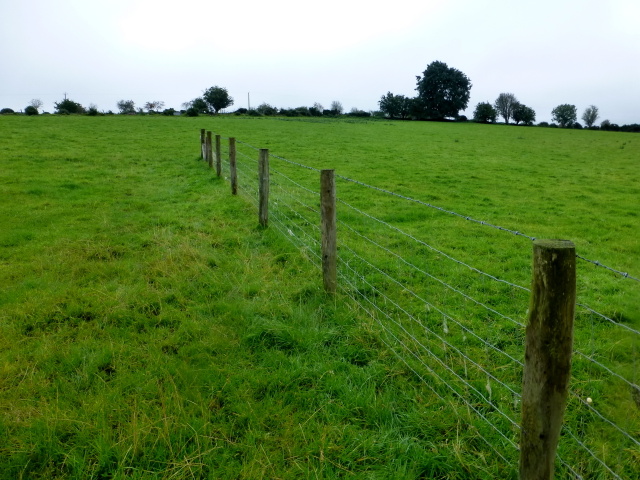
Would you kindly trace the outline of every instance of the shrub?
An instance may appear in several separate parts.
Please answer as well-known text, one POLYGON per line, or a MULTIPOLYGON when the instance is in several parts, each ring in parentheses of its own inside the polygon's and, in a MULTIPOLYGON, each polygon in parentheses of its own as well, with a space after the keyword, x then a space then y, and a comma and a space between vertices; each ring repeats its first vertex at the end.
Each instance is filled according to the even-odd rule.
POLYGON ((273 116, 277 114, 278 113, 278 109, 266 103, 263 103, 256 108, 256 110, 259 114, 267 116, 273 116))
POLYGON ((84 107, 80 104, 69 99, 64 99, 63 101, 54 103, 56 111, 56 113, 61 114, 80 114, 85 113, 84 107))
POLYGON ((538 126, 541 127, 549 127, 549 123, 545 121, 538 123, 538 126))
POLYGON ((162 114, 168 116, 173 116, 176 112, 176 110, 172 108, 168 108, 168 109, 163 110, 162 114))
POLYGON ((371 115, 370 113, 362 110, 360 110, 354 107, 347 115, 349 116, 356 117, 370 117, 371 115))
POLYGON ((30 105, 24 109, 24 113, 29 116, 36 115, 38 115, 39 114, 38 109, 30 105))
POLYGON ((4 108, 0 110, 0 114, 12 114, 16 113, 10 108, 4 108))
POLYGON ((99 114, 97 107, 98 106, 91 104, 93 105, 90 105, 87 111, 87 115, 90 116, 98 116, 99 114))
POLYGON ((191 107, 186 110, 186 116, 191 117, 195 117, 199 116, 199 114, 198 109, 194 107, 191 107))
POLYGON ((249 113, 247 112, 249 111, 245 108, 239 108, 233 113, 236 115, 241 115, 249 113))

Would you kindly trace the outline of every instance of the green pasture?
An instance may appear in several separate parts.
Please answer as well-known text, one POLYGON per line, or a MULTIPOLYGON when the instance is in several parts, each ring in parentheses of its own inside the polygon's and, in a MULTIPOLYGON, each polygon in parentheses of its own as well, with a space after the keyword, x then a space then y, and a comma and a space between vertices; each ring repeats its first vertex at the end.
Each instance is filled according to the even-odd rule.
MULTIPOLYGON (((366 282, 341 266, 344 283, 336 297, 325 296, 313 252, 304 236, 313 234, 320 174, 276 157, 319 169, 335 168, 336 174, 537 238, 562 238, 574 241, 578 254, 640 278, 640 137, 634 134, 471 124, 236 117, 76 116, 0 117, 0 478, 168 478, 377 478, 416 479, 517 478, 517 454, 508 444, 519 436, 494 409, 518 418, 515 398, 441 343, 440 335, 518 390, 521 372, 435 312, 444 309, 485 339, 521 360, 523 329, 489 315, 432 281, 422 279, 385 248, 519 321, 526 321, 527 293, 489 281, 385 225, 390 225, 479 270, 526 288, 530 282, 531 240, 337 178, 340 256, 366 275, 366 282), (403 331, 441 357, 451 370, 469 380, 467 385, 437 383, 417 358, 404 358, 391 341, 403 331), (274 203, 270 228, 258 228, 253 196, 256 149, 270 148, 274 203), (198 158, 200 128, 222 135, 223 179, 198 158), (422 327, 402 323, 403 313, 391 305, 397 323, 385 331, 375 310, 383 305, 378 289, 424 322, 422 327), (241 195, 229 195, 227 137, 238 139, 241 195), (506 433, 505 439, 470 410, 476 407, 506 433), (434 307, 428 311, 409 291, 429 298, 434 307), (404 281, 402 289, 388 280, 387 272, 404 281), (465 404, 450 389, 470 398, 465 404), (477 396, 488 395, 495 409, 477 396), (352 254, 372 261, 365 265, 352 254)), ((640 392, 592 365, 591 357, 634 384, 640 383, 640 342, 628 329, 640 330, 640 284, 585 261, 578 261, 578 301, 621 324, 621 328, 579 307, 576 318, 576 345, 585 356, 576 357, 566 424, 622 478, 639 478, 640 448, 582 406, 579 399, 591 397, 601 412, 637 440, 640 436, 640 392)), ((562 459, 585 478, 611 478, 610 471, 563 437, 559 449, 562 459)), ((558 478, 568 477, 568 467, 558 464, 558 478)))

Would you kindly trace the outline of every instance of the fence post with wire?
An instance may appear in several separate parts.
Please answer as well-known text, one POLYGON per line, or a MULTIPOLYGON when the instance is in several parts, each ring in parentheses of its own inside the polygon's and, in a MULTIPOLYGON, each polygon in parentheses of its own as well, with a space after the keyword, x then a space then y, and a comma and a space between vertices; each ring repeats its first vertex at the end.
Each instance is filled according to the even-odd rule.
POLYGON ((576 299, 575 245, 571 242, 560 240, 534 240, 533 245, 533 272, 528 321, 526 329, 525 357, 523 379, 520 454, 520 480, 552 480, 557 448, 567 400, 570 375, 573 339, 573 327, 576 299))
POLYGON ((520 480, 552 479, 555 464, 558 477, 578 479, 600 476, 619 479, 636 477, 636 452, 640 452, 640 393, 636 345, 640 345, 640 331, 634 323, 633 311, 626 317, 616 311, 624 305, 602 300, 595 278, 579 276, 576 288, 576 261, 617 277, 615 289, 640 284, 638 277, 577 254, 572 242, 544 240, 386 189, 274 155, 231 137, 229 141, 229 164, 232 195, 238 191, 257 207, 260 225, 276 228, 322 275, 325 292, 337 292, 353 302, 376 327, 381 343, 394 354, 433 396, 433 401, 447 407, 456 422, 463 422, 493 466, 507 465, 511 477, 520 469, 520 480), (533 274, 529 273, 531 255, 516 247, 507 260, 514 265, 505 269, 457 245, 471 235, 464 229, 468 225, 475 231, 492 232, 495 237, 506 234, 533 245, 533 274), (436 215, 449 215, 455 222, 455 229, 445 222, 442 237, 422 234, 419 225, 396 218, 394 208, 421 213, 428 209, 436 215), (624 344, 626 351, 614 354, 597 349, 612 343, 589 344, 588 324, 592 326, 591 343, 604 336, 618 348, 624 344), (434 245, 434 242, 454 238, 455 244, 434 245), (320 193, 316 175, 306 175, 310 171, 320 174, 320 193), (340 229, 340 247, 338 251, 336 227, 340 229))
POLYGON ((332 294, 336 292, 337 286, 337 254, 336 221, 336 192, 335 185, 334 170, 322 170, 321 175, 320 195, 321 201, 321 227, 322 237, 321 241, 322 251, 322 260, 323 282, 325 291, 332 294))

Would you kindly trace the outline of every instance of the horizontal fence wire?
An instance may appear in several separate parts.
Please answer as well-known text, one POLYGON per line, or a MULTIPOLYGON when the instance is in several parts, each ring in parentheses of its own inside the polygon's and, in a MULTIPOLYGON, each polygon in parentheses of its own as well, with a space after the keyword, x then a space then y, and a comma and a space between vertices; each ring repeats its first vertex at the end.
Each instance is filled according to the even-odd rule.
MULTIPOLYGON (((524 359, 524 322, 527 312, 529 289, 513 281, 479 267, 394 224, 393 220, 383 220, 339 195, 338 235, 339 289, 379 327, 382 344, 440 401, 453 406, 458 419, 468 418, 470 428, 505 465, 517 465, 522 374, 524 359)), ((637 349, 631 352, 630 364, 611 361, 589 342, 589 327, 593 338, 608 324, 635 337, 640 331, 582 303, 578 303, 574 360, 582 368, 580 376, 571 380, 570 395, 557 457, 564 474, 573 478, 591 478, 593 468, 599 468, 614 478, 624 478, 629 468, 628 451, 640 452, 640 422, 637 414, 623 419, 616 409, 630 401, 607 395, 607 387, 619 391, 620 385, 636 395, 640 410, 640 390, 637 378, 637 349), (613 456, 602 442, 602 437, 627 447, 613 456), (594 403, 588 393, 597 386, 602 394, 594 403)), ((321 270, 319 184, 318 169, 271 154, 270 223, 321 270)), ((238 186, 255 205, 258 201, 257 164, 257 147, 238 141, 244 152, 237 152, 238 186)), ((338 179, 407 201, 426 206, 480 225, 534 240, 528 235, 481 221, 402 195, 336 174, 338 179)), ((578 255, 579 259, 607 269, 624 278, 636 279, 629 275, 578 255)))
MULTIPOLYGON (((470 216, 440 207, 427 202, 372 185, 344 176, 336 174, 337 178, 389 195, 400 198, 407 201, 422 205, 435 210, 484 226, 525 238, 533 241, 537 238, 519 231, 496 225, 486 221, 476 219, 470 216)), ((581 260, 588 262, 598 267, 605 269, 630 280, 640 282, 640 278, 633 276, 628 273, 608 266, 598 261, 592 260, 577 254, 576 257, 581 260)), ((290 164, 313 171, 319 172, 322 170, 296 162, 271 154, 270 156, 290 164)), ((238 141, 240 143, 257 151, 258 148, 247 143, 238 141)))

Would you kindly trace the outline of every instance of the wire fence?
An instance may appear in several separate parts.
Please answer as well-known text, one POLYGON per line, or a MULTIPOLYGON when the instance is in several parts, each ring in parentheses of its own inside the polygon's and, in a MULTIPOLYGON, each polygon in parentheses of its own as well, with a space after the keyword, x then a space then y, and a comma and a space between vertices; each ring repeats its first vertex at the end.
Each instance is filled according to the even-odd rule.
MULTIPOLYGON (((514 236, 531 241, 534 237, 336 174, 338 197, 338 281, 340 293, 354 302, 376 326, 382 342, 426 390, 474 433, 488 454, 509 465, 518 465, 525 326, 528 311, 531 255, 530 243, 512 245, 514 236), (442 222, 442 215, 455 217, 459 222, 442 222), (507 255, 500 252, 508 242, 507 255), (432 218, 432 224, 419 220, 432 218)), ((557 455, 558 478, 640 478, 640 374, 638 361, 640 346, 639 319, 625 309, 625 298, 635 303, 639 297, 636 276, 577 255, 580 277, 575 321, 573 365, 567 409, 557 455), (594 276, 586 267, 599 267, 608 277, 594 276)), ((319 169, 270 154, 269 223, 298 248, 302 255, 321 269, 319 169)), ((257 207, 259 200, 257 148, 238 140, 237 163, 239 192, 257 207)))

